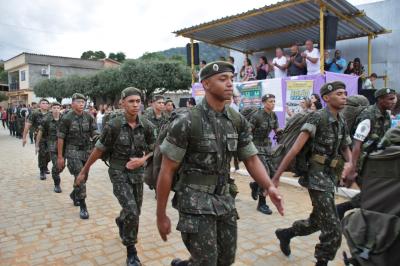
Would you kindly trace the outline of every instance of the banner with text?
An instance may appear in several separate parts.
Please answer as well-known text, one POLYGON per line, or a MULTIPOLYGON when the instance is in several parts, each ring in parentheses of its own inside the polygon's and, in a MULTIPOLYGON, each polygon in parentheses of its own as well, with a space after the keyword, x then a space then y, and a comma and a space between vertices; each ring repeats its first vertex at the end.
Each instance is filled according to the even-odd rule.
POLYGON ((312 93, 313 93, 313 85, 314 81, 312 80, 286 80, 287 89, 286 90, 286 105, 289 110, 294 113, 297 113, 302 111, 302 109, 300 105, 300 102, 306 98, 310 98, 312 93))

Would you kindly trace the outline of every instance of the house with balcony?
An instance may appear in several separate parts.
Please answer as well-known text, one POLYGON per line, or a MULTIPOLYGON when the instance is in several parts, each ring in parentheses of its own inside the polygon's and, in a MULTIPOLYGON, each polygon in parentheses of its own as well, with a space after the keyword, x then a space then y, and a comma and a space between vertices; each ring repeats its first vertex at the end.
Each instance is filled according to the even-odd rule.
POLYGON ((91 75, 103 69, 110 68, 119 67, 120 63, 114 60, 108 58, 100 60, 89 60, 77 58, 66 57, 38 54, 24 52, 9 59, 4 62, 4 70, 8 72, 8 89, 9 103, 22 103, 29 104, 34 101, 38 100, 34 94, 33 89, 35 85, 43 79, 58 78, 66 77, 72 75, 78 75, 82 76, 91 75))

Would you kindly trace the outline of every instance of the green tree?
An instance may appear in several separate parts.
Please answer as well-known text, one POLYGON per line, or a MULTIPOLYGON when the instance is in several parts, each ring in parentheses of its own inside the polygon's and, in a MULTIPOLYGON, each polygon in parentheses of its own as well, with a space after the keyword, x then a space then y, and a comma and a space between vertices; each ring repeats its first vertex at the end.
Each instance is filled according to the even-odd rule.
POLYGON ((8 82, 8 74, 5 70, 4 72, 4 67, 2 66, 0 66, 0 83, 5 84, 9 83, 8 82))
POLYGON ((123 52, 119 52, 117 53, 110 53, 108 57, 109 58, 117 61, 122 63, 124 60, 125 62, 126 56, 123 52))
POLYGON ((143 60, 154 60, 163 61, 167 60, 167 57, 162 54, 163 53, 157 52, 146 52, 138 59, 143 60))
POLYGON ((4 93, 2 92, 0 92, 0 102, 8 100, 8 96, 4 93))
POLYGON ((106 54, 102 51, 95 51, 89 50, 84 52, 83 52, 81 56, 81 59, 86 59, 95 60, 102 59, 106 58, 106 54))

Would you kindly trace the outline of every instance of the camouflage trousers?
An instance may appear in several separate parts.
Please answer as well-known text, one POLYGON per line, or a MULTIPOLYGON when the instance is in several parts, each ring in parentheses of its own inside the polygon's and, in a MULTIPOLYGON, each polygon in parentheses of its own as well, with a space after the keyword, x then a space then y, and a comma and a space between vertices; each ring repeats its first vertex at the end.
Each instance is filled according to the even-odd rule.
POLYGON ((181 232, 181 236, 183 241, 191 256, 189 260, 189 265, 194 266, 220 266, 231 265, 234 263, 237 243, 237 213, 235 209, 233 212, 220 216, 179 213, 179 221, 176 229, 181 232))
POLYGON ((295 221, 292 226, 295 236, 304 236, 309 235, 320 230, 321 232, 319 238, 321 242, 315 246, 315 259, 333 260, 337 251, 341 244, 341 226, 336 209, 334 198, 334 193, 309 189, 309 193, 312 203, 313 209, 308 219, 295 221))
MULTIPOLYGON (((258 156, 265 168, 267 172, 271 179, 274 174, 275 174, 275 170, 271 159, 270 156, 271 155, 263 154, 259 154, 256 156, 258 156)), ((257 182, 251 182, 256 184, 258 188, 258 193, 260 197, 264 197, 263 194, 263 189, 258 186, 259 185, 255 183, 257 182)))
POLYGON ((50 156, 52 164, 52 168, 51 172, 54 183, 54 185, 60 185, 60 172, 57 165, 57 152, 50 152, 50 156))
POLYGON ((122 242, 125 246, 135 245, 138 241, 139 218, 143 199, 143 181, 138 182, 133 175, 125 170, 118 170, 109 168, 109 174, 113 187, 113 192, 122 208, 119 217, 116 218, 116 221, 119 226, 119 231, 122 242))
POLYGON ((38 166, 40 170, 46 169, 48 164, 50 161, 50 155, 48 150, 47 143, 45 140, 41 140, 39 143, 38 160, 38 166))
MULTIPOLYGON (((74 176, 74 182, 86 162, 78 158, 67 157, 67 166, 70 173, 70 174, 74 176)), ((77 200, 82 200, 86 198, 86 183, 83 183, 79 186, 75 186, 75 184, 71 193, 71 197, 75 198, 77 200)))

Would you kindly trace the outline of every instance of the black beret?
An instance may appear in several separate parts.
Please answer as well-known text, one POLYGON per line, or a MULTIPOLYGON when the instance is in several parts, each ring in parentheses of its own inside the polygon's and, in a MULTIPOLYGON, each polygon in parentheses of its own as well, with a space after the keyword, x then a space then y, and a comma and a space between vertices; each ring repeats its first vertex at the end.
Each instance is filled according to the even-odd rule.
POLYGON ((220 73, 229 72, 234 73, 235 68, 234 67, 231 63, 223 61, 217 61, 209 63, 201 69, 199 74, 200 80, 201 81, 202 81, 212 76, 220 73))
POLYGON ((265 94, 262 98, 262 102, 264 102, 268 100, 270 98, 275 98, 275 95, 271 94, 265 94))
POLYGON ((397 92, 393 89, 389 88, 382 88, 378 90, 375 93, 375 98, 380 98, 378 97, 384 96, 390 94, 394 94, 397 92))
POLYGON ((87 100, 85 96, 83 94, 79 93, 74 93, 72 96, 72 101, 75 100, 80 99, 85 101, 87 100))
POLYGON ((323 85, 320 89, 320 93, 321 97, 327 94, 328 94, 333 91, 340 89, 346 89, 346 85, 343 82, 339 81, 335 81, 333 82, 327 83, 323 85))
POLYGON ((136 95, 140 97, 142 96, 142 94, 140 90, 136 88, 132 87, 128 87, 124 89, 121 93, 121 99, 123 99, 129 96, 136 95))

